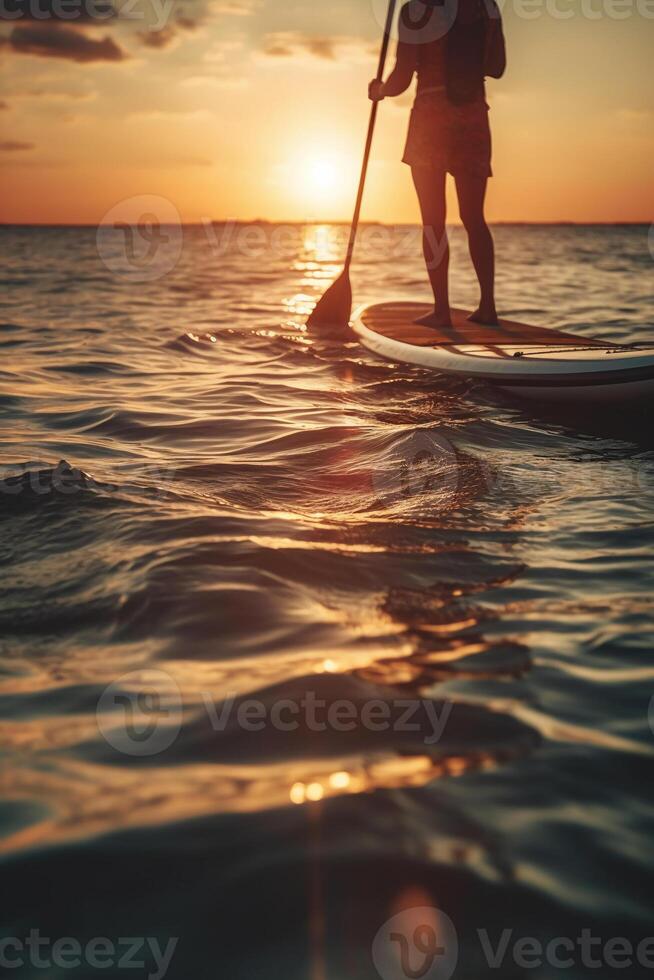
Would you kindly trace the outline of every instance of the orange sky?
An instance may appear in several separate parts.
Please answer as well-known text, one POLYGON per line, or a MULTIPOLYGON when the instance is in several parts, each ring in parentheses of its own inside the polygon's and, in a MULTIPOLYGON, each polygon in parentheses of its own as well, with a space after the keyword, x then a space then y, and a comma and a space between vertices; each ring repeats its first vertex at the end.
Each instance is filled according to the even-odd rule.
MULTIPOLYGON (((0 221, 96 223, 120 201, 135 195, 158 195, 169 199, 184 220, 263 217, 273 220, 346 219, 350 217, 368 111, 365 86, 375 69, 384 0, 160 0, 136 0, 116 18, 66 23, 21 18, 0 26, 0 45, 3 49, 0 160, 3 171, 0 221)), ((648 221, 654 219, 654 90, 651 65, 654 46, 654 0, 507 0, 503 5, 509 60, 506 78, 489 85, 494 141, 494 175, 489 196, 489 218, 507 221, 648 221)), ((408 169, 400 163, 411 98, 383 102, 365 203, 365 218, 390 222, 416 221, 418 214, 408 169)))

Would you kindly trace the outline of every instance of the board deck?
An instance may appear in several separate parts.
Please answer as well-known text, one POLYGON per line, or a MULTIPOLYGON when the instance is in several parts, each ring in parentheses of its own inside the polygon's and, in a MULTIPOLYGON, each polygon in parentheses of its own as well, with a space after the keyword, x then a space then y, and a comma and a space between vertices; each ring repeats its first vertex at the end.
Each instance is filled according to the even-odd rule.
POLYGON ((353 316, 351 327, 360 342, 372 352, 389 360, 410 364, 442 373, 498 385, 511 392, 533 398, 613 401, 644 397, 651 398, 654 394, 654 344, 620 344, 503 319, 495 326, 472 323, 466 310, 452 309, 452 328, 435 328, 415 323, 416 318, 429 313, 432 307, 424 303, 393 301, 361 307, 353 316))
POLYGON ((370 330, 387 338, 420 347, 475 345, 494 347, 502 345, 567 346, 612 346, 605 341, 601 342, 552 329, 501 319, 497 326, 488 326, 471 322, 468 318, 471 312, 456 308, 451 309, 453 329, 435 328, 415 323, 416 318, 428 314, 432 308, 427 304, 411 302, 397 302, 369 306, 360 315, 361 323, 370 330))

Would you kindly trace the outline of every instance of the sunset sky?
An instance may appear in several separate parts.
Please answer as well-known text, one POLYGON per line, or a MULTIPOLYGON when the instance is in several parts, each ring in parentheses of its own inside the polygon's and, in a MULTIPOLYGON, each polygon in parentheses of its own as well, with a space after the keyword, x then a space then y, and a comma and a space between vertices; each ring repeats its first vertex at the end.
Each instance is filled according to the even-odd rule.
MULTIPOLYGON (((116 17, 55 22, 30 16, 0 23, 2 89, 0 155, 3 187, 0 220, 7 222, 96 223, 122 199, 144 194, 167 197, 186 222, 205 218, 346 219, 350 217, 369 108, 365 89, 375 70, 385 0, 133 0, 121 0, 116 17)), ((503 80, 489 84, 494 140, 494 172, 488 208, 492 221, 648 221, 654 219, 654 88, 651 69, 654 46, 654 0, 507 0, 503 5, 510 68, 503 80)), ((400 163, 411 98, 383 102, 365 204, 365 218, 390 222, 416 221, 418 214, 408 169, 400 163)), ((54 0, 32 0, 43 9, 54 0)))

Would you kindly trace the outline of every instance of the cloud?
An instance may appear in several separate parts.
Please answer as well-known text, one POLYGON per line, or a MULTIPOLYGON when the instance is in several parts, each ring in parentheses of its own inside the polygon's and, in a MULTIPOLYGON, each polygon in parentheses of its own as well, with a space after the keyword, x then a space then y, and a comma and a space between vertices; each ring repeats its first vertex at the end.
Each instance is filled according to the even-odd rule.
POLYGON ((179 158, 171 158, 167 160, 158 159, 154 165, 158 168, 159 166, 170 169, 185 168, 208 168, 214 165, 212 160, 207 158, 195 157, 185 158, 181 157, 179 158))
POLYGON ((213 119, 213 113, 208 109, 189 109, 185 107, 175 108, 167 106, 165 109, 140 110, 128 113, 125 118, 127 122, 134 122, 140 125, 145 122, 153 122, 176 123, 188 121, 209 121, 213 119))
POLYGON ((0 169, 16 171, 17 167, 21 172, 30 169, 49 169, 69 166, 69 162, 58 159, 38 159, 29 159, 22 158, 19 163, 9 157, 0 158, 0 169))
POLYGON ((357 56, 368 55, 371 49, 370 43, 359 38, 343 35, 327 36, 309 35, 291 31, 272 33, 264 36, 262 48, 264 55, 273 58, 296 58, 307 54, 312 57, 323 61, 334 62, 345 56, 351 57, 354 53, 357 56))
POLYGON ((23 91, 16 90, 11 93, 13 98, 30 99, 36 99, 40 102, 49 101, 58 102, 75 101, 73 102, 86 101, 90 101, 97 98, 97 91, 93 90, 68 90, 56 89, 51 88, 34 88, 23 91))
POLYGON ((168 156, 157 153, 153 155, 136 156, 131 158, 130 163, 130 167, 136 170, 169 170, 206 168, 210 168, 214 166, 213 162, 210 158, 200 157, 168 156))
POLYGON ((175 21, 167 26, 157 30, 152 29, 139 32, 138 36, 142 44, 156 50, 162 50, 171 46, 177 41, 179 34, 185 31, 189 32, 197 30, 202 22, 201 18, 194 18, 186 16, 178 16, 175 21))
POLYGON ((226 75, 197 75, 184 78, 179 83, 179 85, 188 88, 195 89, 204 87, 218 89, 236 89, 241 88, 245 84, 243 79, 236 78, 226 75))
POLYGON ((646 123, 652 119, 653 114, 651 110, 646 109, 622 108, 617 111, 616 115, 620 121, 638 123, 646 123))
POLYGON ((71 27, 64 27, 52 23, 16 27, 9 36, 0 40, 0 47, 6 47, 13 52, 41 57, 61 58, 80 63, 87 63, 100 61, 117 62, 123 61, 127 56, 124 52, 109 35, 99 40, 90 37, 82 31, 71 27))
POLYGON ((212 6, 214 12, 218 14, 234 16, 252 16, 261 5, 261 0, 215 0, 212 6))
POLYGON ((176 0, 175 17, 167 24, 156 29, 150 28, 138 32, 137 37, 143 45, 154 50, 163 50, 176 46, 182 32, 202 31, 217 15, 243 17, 252 15, 262 6, 262 0, 176 0))
POLYGON ((152 49, 161 50, 170 47, 177 40, 178 31, 174 25, 170 25, 159 30, 151 30, 139 32, 137 36, 143 45, 152 49))
POLYGON ((0 152, 5 153, 22 152, 35 149, 35 144, 26 142, 8 140, 6 141, 0 141, 0 152))
POLYGON ((231 71, 230 66, 236 67, 242 64, 247 57, 242 39, 236 39, 228 40, 215 41, 205 52, 202 58, 204 62, 217 66, 224 66, 226 71, 231 71))

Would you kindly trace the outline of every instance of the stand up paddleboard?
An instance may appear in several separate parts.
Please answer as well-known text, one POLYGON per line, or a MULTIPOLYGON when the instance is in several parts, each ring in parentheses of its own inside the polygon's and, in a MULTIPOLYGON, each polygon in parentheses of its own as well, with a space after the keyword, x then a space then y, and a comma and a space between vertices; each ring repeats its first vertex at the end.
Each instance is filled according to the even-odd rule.
POLYGON ((654 345, 620 345, 502 319, 497 327, 471 323, 468 311, 452 308, 453 329, 433 328, 417 324, 416 319, 431 312, 429 305, 411 302, 388 302, 365 306, 356 311, 351 325, 360 342, 371 351, 387 359, 412 364, 438 372, 488 382, 523 397, 557 400, 600 401, 633 399, 654 396, 654 345))

